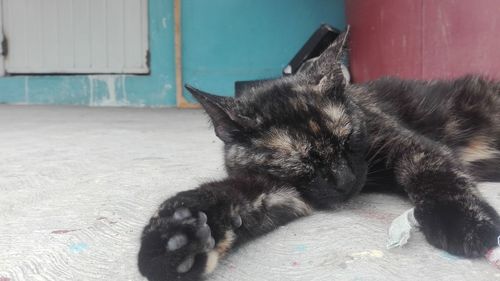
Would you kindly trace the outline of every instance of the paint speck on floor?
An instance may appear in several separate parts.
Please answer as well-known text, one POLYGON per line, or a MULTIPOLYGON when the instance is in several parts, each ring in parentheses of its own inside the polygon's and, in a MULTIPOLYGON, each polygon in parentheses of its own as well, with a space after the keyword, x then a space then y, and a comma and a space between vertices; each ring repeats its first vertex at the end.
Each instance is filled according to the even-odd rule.
POLYGON ((300 264, 298 261, 293 261, 292 264, 293 267, 297 267, 301 265, 300 264))
POLYGON ((463 260, 463 258, 453 255, 450 254, 444 251, 443 251, 439 253, 439 256, 446 260, 451 261, 456 261, 463 260))
POLYGON ((0 276, 0 281, 11 281, 11 279, 7 277, 4 277, 0 276))
POLYGON ((294 251, 298 253, 302 253, 306 252, 307 248, 307 246, 302 244, 298 245, 297 244, 294 248, 294 251))
POLYGON ((369 257, 370 258, 381 258, 385 255, 384 254, 383 252, 379 250, 373 249, 374 250, 361 251, 363 252, 350 253, 352 254, 348 255, 354 259, 369 257))
POLYGON ((81 229, 63 229, 61 230, 55 230, 50 233, 52 234, 64 234, 77 231, 81 229))
POLYGON ((85 251, 89 248, 88 244, 84 243, 85 242, 81 242, 79 243, 75 243, 70 245, 69 248, 71 252, 76 254, 81 253, 85 251))
POLYGON ((382 222, 387 223, 391 222, 394 218, 391 214, 386 213, 378 211, 376 212, 368 210, 353 210, 354 213, 366 219, 382 221, 382 222))
POLYGON ((110 220, 109 218, 102 216, 101 216, 96 219, 96 220, 105 222, 111 225, 115 224, 118 222, 116 221, 110 220))

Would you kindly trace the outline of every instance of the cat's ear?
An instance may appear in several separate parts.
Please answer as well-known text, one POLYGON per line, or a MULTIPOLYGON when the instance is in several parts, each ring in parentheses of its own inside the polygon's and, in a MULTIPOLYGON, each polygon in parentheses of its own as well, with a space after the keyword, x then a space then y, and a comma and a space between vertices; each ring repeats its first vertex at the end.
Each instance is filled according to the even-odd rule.
POLYGON ((344 32, 338 35, 336 39, 331 44, 319 57, 314 60, 311 64, 304 72, 315 81, 322 84, 323 87, 337 87, 342 85, 344 86, 349 83, 350 76, 344 61, 347 55, 347 43, 349 36, 349 25, 344 32))
POLYGON ((324 52, 317 58, 313 64, 312 70, 317 74, 325 76, 329 74, 336 69, 342 64, 347 52, 347 44, 349 36, 349 25, 346 30, 337 36, 336 38, 324 52))
POLYGON ((184 86, 202 106, 211 119, 216 134, 223 142, 228 143, 233 141, 239 132, 241 132, 242 128, 236 121, 234 110, 235 103, 233 98, 213 95, 202 91, 187 84, 184 86))

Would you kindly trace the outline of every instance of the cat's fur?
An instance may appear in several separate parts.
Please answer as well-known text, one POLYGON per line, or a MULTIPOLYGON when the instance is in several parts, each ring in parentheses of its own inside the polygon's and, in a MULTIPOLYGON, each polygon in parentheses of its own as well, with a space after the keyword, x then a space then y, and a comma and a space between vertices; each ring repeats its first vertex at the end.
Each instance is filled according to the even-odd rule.
POLYGON ((496 245, 500 230, 500 219, 495 210, 482 199, 476 188, 476 181, 498 176, 497 168, 500 161, 500 84, 473 75, 450 81, 410 81, 388 78, 350 86, 342 74, 341 61, 347 34, 342 34, 309 68, 296 75, 269 82, 246 93, 239 99, 219 97, 189 88, 211 117, 217 135, 224 143, 228 179, 204 184, 196 189, 182 192, 164 202, 143 231, 138 268, 149 280, 197 280, 214 269, 219 259, 235 246, 272 230, 294 219, 311 214, 315 209, 331 209, 363 190, 375 190, 382 186, 406 193, 415 206, 415 215, 427 240, 433 245, 453 254, 477 258, 496 245))

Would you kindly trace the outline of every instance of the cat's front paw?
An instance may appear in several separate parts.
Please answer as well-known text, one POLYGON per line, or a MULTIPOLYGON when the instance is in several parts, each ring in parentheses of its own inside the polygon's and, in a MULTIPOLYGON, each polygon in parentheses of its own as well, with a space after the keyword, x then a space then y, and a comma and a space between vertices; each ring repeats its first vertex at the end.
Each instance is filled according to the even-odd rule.
POLYGON ((139 254, 139 268, 142 274, 150 280, 198 280, 204 272, 207 261, 207 254, 214 249, 215 241, 210 228, 207 224, 207 215, 203 212, 199 211, 195 213, 184 207, 176 208, 172 213, 165 216, 155 216, 145 228, 143 232, 141 248, 139 254))
POLYGON ((498 246, 498 238, 500 234, 500 220, 495 210, 485 202, 478 200, 450 200, 448 201, 429 201, 420 205, 415 208, 415 216, 421 227, 421 229, 429 243, 436 247, 447 251, 451 254, 468 257, 482 257, 491 249, 498 246))

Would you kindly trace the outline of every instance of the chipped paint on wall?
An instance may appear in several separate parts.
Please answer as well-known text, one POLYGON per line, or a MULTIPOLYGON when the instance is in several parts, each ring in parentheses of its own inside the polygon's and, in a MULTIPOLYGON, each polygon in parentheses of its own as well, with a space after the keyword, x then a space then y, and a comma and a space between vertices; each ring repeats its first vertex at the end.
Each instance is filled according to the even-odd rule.
POLYGON ((167 27, 167 18, 165 17, 163 18, 162 19, 162 25, 165 30, 167 27))
POLYGON ((92 75, 88 76, 89 90, 90 95, 89 98, 89 104, 92 106, 129 106, 130 104, 127 98, 125 84, 125 75, 92 75), (98 96, 94 95, 94 91, 99 91, 99 88, 102 95, 98 96), (118 98, 118 94, 122 95, 118 98), (119 88, 120 92, 118 93, 117 92, 119 88))

